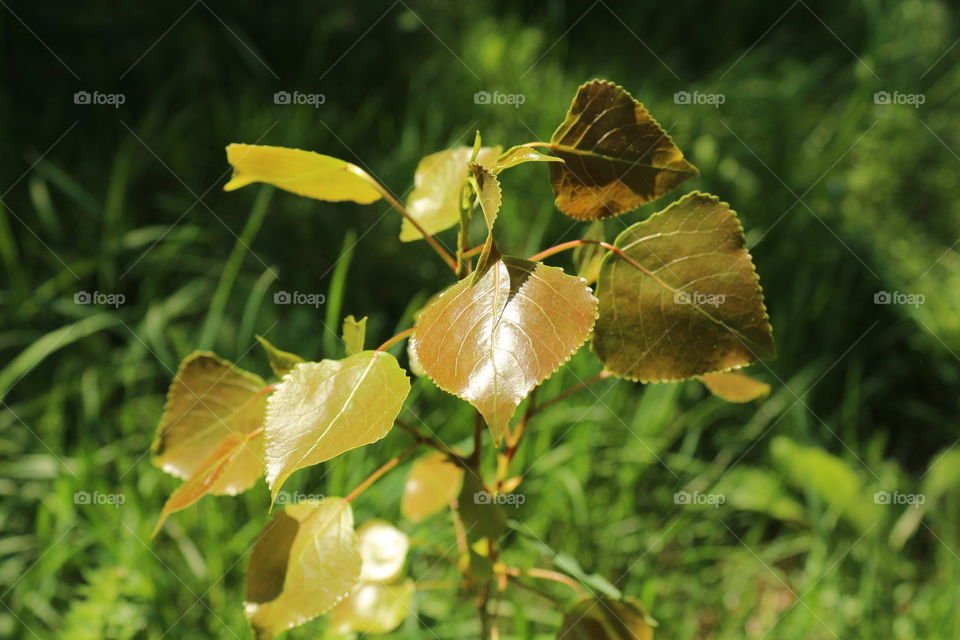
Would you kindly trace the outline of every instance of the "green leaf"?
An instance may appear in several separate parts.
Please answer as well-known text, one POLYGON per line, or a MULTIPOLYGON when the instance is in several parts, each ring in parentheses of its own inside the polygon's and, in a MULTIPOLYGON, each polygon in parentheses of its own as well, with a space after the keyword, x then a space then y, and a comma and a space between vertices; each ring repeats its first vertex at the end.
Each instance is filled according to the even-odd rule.
POLYGON ((363 584, 333 610, 329 630, 335 634, 344 634, 355 632, 370 634, 383 634, 394 630, 404 621, 411 611, 413 597, 416 591, 414 582, 408 579, 396 584, 389 585, 373 583, 363 584))
POLYGON ((385 352, 365 351, 341 360, 326 360, 299 364, 284 378, 268 401, 266 424, 266 458, 267 480, 274 498, 287 478, 296 470, 328 460, 348 450, 374 442, 384 437, 390 430, 410 389, 409 380, 393 356, 385 352))
POLYGON ((475 471, 466 471, 463 476, 463 480, 458 500, 458 511, 470 541, 482 538, 497 539, 506 529, 506 516, 501 506, 494 501, 493 495, 487 492, 480 478, 475 471))
POLYGON ((491 168, 491 172, 496 175, 509 168, 528 162, 555 162, 562 163, 563 159, 556 156, 544 154, 533 148, 523 145, 519 145, 509 149, 497 159, 496 163, 491 168))
POLYGON ((495 251, 493 230, 502 202, 501 190, 498 179, 488 170, 477 164, 471 164, 472 179, 471 183, 483 213, 488 232, 485 243, 477 263, 477 268, 473 275, 472 283, 476 283, 489 266, 489 262, 499 256, 495 251))
MULTIPOLYGON (((431 154, 421 159, 417 167, 414 179, 415 187, 407 202, 407 210, 424 228, 429 234, 435 234, 459 223, 461 191, 468 172, 468 164, 473 151, 470 147, 462 146, 431 154)), ((478 163, 486 168, 492 166, 500 152, 500 147, 484 147, 479 150, 477 157, 478 163)), ((408 220, 404 219, 399 240, 406 242, 422 239, 422 235, 408 220)))
POLYGON ((295 194, 320 200, 333 202, 352 201, 363 204, 375 202, 382 197, 376 182, 365 171, 353 164, 336 158, 304 150, 272 146, 236 144, 226 146, 228 162, 233 166, 233 177, 224 187, 224 191, 232 191, 256 182, 266 183, 295 194))
POLYGON ((406 534, 384 520, 375 519, 367 522, 357 530, 358 547, 362 560, 361 581, 373 583, 389 583, 400 577, 409 547, 409 540, 406 534))
POLYGON ((304 359, 295 354, 278 349, 262 336, 256 335, 256 338, 265 350, 270 366, 274 373, 278 378, 282 378, 297 364, 304 362, 304 359))
POLYGON ((652 640, 655 623, 638 601, 629 598, 618 600, 602 596, 584 598, 571 607, 565 616, 557 638, 567 640, 652 640))
MULTIPOLYGON (((209 352, 196 352, 184 359, 169 389, 166 404, 152 447, 153 463, 167 472, 184 479, 189 479, 208 462, 208 457, 231 435, 240 438, 263 427, 266 398, 265 382, 256 375, 241 369, 209 352)), ((233 495, 249 489, 262 474, 262 467, 243 464, 230 466, 205 493, 233 495)))
POLYGON ((694 192, 659 213, 622 231, 614 244, 627 258, 610 252, 604 260, 598 282, 599 314, 592 347, 608 369, 616 375, 643 382, 673 381, 744 366, 758 359, 774 357, 772 331, 763 301, 762 290, 750 256, 745 247, 742 229, 734 211, 714 196, 694 192))
POLYGON ((353 517, 350 505, 339 498, 328 498, 322 501, 311 500, 288 506, 276 513, 254 545, 246 577, 245 613, 259 640, 266 640, 285 630, 301 625, 333 608, 356 587, 361 569, 361 560, 353 527, 353 517))
MULTIPOLYGON (((573 251, 572 257, 578 276, 584 278, 589 285, 598 279, 602 262, 607 252, 605 248, 597 244, 590 243, 577 246, 573 251)), ((606 240, 603 220, 594 220, 589 225, 581 239, 597 242, 602 242, 606 240)))
POLYGON ((792 497, 785 486, 782 478, 771 472, 761 469, 740 464, 732 469, 725 475, 712 492, 724 496, 728 506, 737 509, 762 513, 784 521, 803 523, 807 522, 806 510, 802 504, 792 497))
POLYGON ((367 316, 365 316, 357 322, 353 315, 349 315, 343 320, 342 331, 342 337, 344 344, 346 356, 351 356, 364 350, 366 331, 367 316))
POLYGON ((420 458, 412 466, 406 481, 401 502, 401 512, 404 517, 416 523, 446 508, 457 496, 461 488, 464 471, 461 466, 451 461, 447 455, 438 450, 420 458))
POLYGON ((556 196, 556 204, 563 213, 580 220, 598 219, 622 214, 662 196, 686 180, 699 174, 698 170, 684 159, 683 154, 643 106, 621 87, 610 82, 595 80, 581 86, 571 105, 565 120, 554 133, 550 143, 551 151, 566 162, 550 164, 552 185, 556 196))
POLYGON ((770 391, 770 385, 738 372, 723 372, 706 374, 700 377, 701 382, 716 396, 729 402, 740 403, 745 403, 768 395, 770 391))
POLYGON ((530 391, 557 370, 587 339, 596 317, 596 300, 582 279, 567 275, 561 269, 516 258, 503 257, 492 264, 473 284, 471 278, 465 278, 440 294, 421 312, 411 342, 421 367, 443 389, 471 403, 482 414, 498 444, 517 407, 530 391))

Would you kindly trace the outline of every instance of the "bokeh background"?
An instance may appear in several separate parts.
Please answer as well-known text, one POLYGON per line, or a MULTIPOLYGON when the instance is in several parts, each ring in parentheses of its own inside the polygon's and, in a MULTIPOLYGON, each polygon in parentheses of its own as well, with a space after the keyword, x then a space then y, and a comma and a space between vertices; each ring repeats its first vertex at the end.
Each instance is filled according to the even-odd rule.
MULTIPOLYGON (((238 498, 209 498, 173 518, 155 542, 147 537, 176 480, 151 466, 148 453, 166 387, 182 356, 204 347, 265 376, 269 372, 253 334, 314 359, 341 356, 336 330, 344 314, 369 315, 369 339, 376 344, 411 323, 411 314, 450 278, 424 243, 399 244, 400 218, 385 206, 320 203, 257 187, 225 194, 227 142, 296 146, 345 158, 366 167, 400 196, 408 192, 418 158, 482 135, 490 145, 549 139, 580 83, 597 76, 619 82, 646 105, 703 174, 670 196, 606 224, 609 237, 693 188, 715 193, 738 210, 764 286, 780 357, 750 369, 774 388, 768 399, 748 405, 725 405, 695 382, 646 386, 607 380, 538 416, 516 466, 526 474, 508 558, 516 565, 554 568, 568 556, 647 604, 663 638, 955 638, 960 632, 960 427, 958 423, 960 130, 960 17, 950 3, 930 0, 699 3, 597 2, 288 2, 37 3, 0 1, 0 398, 0 636, 10 638, 249 638, 241 607, 246 552, 267 518, 268 491, 263 485, 238 498), (322 307, 273 304, 277 291, 324 294, 322 307), (276 91, 324 94, 321 106, 274 104, 276 91), (522 106, 475 104, 477 91, 524 95, 522 106), (123 94, 123 105, 75 104, 77 91, 123 94), (722 506, 676 504, 679 491, 724 495, 722 506), (722 105, 676 103, 679 91, 723 96, 722 105), (77 504, 77 492, 123 497, 123 505, 77 504), (124 296, 121 305, 75 303, 81 292, 124 296), (909 296, 923 304, 875 304, 878 291, 909 296)), ((585 228, 555 211, 544 166, 527 165, 506 173, 498 235, 504 250, 521 256, 579 235, 585 228)), ((442 515, 416 526, 401 521, 398 504, 405 471, 400 467, 356 503, 357 518, 394 520, 421 543, 411 554, 409 575, 434 587, 455 579, 453 537, 442 515)), ((473 604, 453 588, 424 588, 398 637, 476 638, 473 604)), ((399 430, 380 443, 296 475, 287 489, 340 496, 410 441, 399 430)), ((467 442, 471 412, 423 380, 415 384, 405 415, 419 417, 449 443, 467 442)), ((504 637, 552 637, 560 618, 544 597, 519 591, 502 603, 504 637)), ((543 398, 595 373, 600 367, 586 349, 545 385, 543 398)), ((317 622, 288 634, 293 638, 320 638, 325 624, 317 622)), ((542 584, 555 598, 570 598, 562 586, 542 584)), ((550 260, 569 268, 569 253, 550 260)))

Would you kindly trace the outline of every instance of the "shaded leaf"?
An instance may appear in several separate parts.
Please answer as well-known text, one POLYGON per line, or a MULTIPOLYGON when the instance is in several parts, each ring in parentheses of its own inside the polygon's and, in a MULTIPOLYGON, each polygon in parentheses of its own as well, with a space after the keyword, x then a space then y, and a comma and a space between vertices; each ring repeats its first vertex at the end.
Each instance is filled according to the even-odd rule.
POLYGON ((495 502, 493 495, 487 492, 480 478, 475 471, 466 471, 463 476, 462 486, 458 498, 458 511, 469 539, 474 540, 485 538, 497 539, 507 528, 506 516, 501 506, 495 502))
MULTIPOLYGON (((195 352, 183 360, 168 392, 166 405, 152 447, 153 463, 168 473, 187 480, 207 461, 209 455, 230 435, 240 438, 263 427, 266 398, 265 383, 259 376, 243 370, 209 352, 195 352)), ((250 464, 231 465, 206 493, 232 495, 249 489, 261 474, 261 469, 254 473, 250 464)))
POLYGON ((415 588, 414 582, 410 579, 391 585, 373 583, 363 584, 334 609, 331 617, 330 632, 337 634, 355 632, 375 634, 384 634, 396 629, 407 617, 411 609, 415 588))
POLYGON ((339 498, 328 498, 323 501, 311 500, 288 506, 276 513, 254 545, 246 577, 245 613, 260 640, 266 640, 287 629, 301 625, 333 608, 355 588, 361 571, 361 561, 353 528, 353 517, 350 505, 339 498))
POLYGON ((785 486, 782 478, 771 472, 761 469, 740 464, 729 471, 711 492, 725 496, 727 506, 737 509, 762 513, 781 520, 802 523, 807 521, 805 507, 792 497, 785 486))
POLYGON ((398 578, 401 574, 409 547, 409 540, 406 534, 384 520, 375 519, 367 522, 357 530, 358 548, 362 559, 361 582, 389 583, 398 578))
POLYGON ((351 356, 364 350, 366 331, 367 316, 357 321, 353 315, 349 315, 343 320, 342 331, 342 337, 344 344, 346 356, 351 356))
POLYGON ((571 607, 565 616, 557 637, 567 640, 652 640, 654 623, 640 603, 632 599, 617 600, 601 596, 584 598, 571 607))
POLYGON ((259 430, 243 435, 228 435, 207 457, 181 486, 176 489, 166 502, 151 536, 155 536, 169 516, 192 505, 208 493, 213 493, 217 487, 235 488, 243 485, 247 478, 254 481, 263 475, 263 431, 259 430))
POLYGON ((532 162, 553 162, 562 163, 563 159, 555 156, 542 153, 536 149, 526 146, 520 145, 511 148, 501 155, 491 168, 491 172, 496 175, 507 169, 523 163, 532 162))
MULTIPOLYGON (((470 147, 462 146, 430 154, 419 161, 414 178, 415 187, 407 202, 407 210, 423 227, 428 233, 435 234, 459 223, 461 192, 468 170, 467 166, 473 152, 470 147)), ((496 160, 500 152, 500 147, 482 147, 477 156, 477 162, 484 167, 490 167, 496 160)), ((405 218, 401 226, 400 241, 407 242, 421 239, 423 235, 405 218)))
POLYGON ((643 106, 621 87, 610 82, 594 80, 580 87, 563 122, 554 133, 550 142, 551 151, 566 162, 550 164, 552 186, 556 195, 556 204, 563 213, 580 220, 603 218, 622 214, 662 196, 684 181, 699 174, 698 170, 683 158, 683 154, 643 106))
POLYGON ((503 257, 492 264, 473 285, 469 277, 446 289, 422 311, 411 341, 419 363, 439 387, 468 401, 480 411, 498 443, 517 407, 530 391, 560 367, 587 339, 596 317, 596 300, 582 279, 567 275, 560 269, 515 258, 503 257))
POLYGON ((400 411, 410 388, 409 380, 393 356, 386 352, 365 351, 341 360, 324 360, 318 363, 303 363, 298 365, 284 378, 268 401, 266 425, 266 458, 267 480, 274 498, 287 478, 296 470, 328 460, 348 450, 377 441, 387 434, 400 411))
POLYGON ((700 380, 712 393, 720 398, 729 402, 744 403, 760 398, 769 394, 770 390, 770 385, 738 372, 726 372, 724 373, 711 373, 700 376, 700 380))
POLYGON ((420 458, 412 466, 406 481, 401 502, 401 513, 407 519, 417 522, 446 508, 459 493, 464 472, 461 466, 451 461, 443 452, 435 451, 420 458))
POLYGON ((227 145, 227 158, 233 169, 232 179, 224 186, 224 191, 232 191, 256 182, 266 183, 298 195, 325 201, 352 201, 363 204, 375 202, 382 197, 373 179, 364 171, 351 163, 333 157, 299 149, 271 146, 240 144, 227 145))
POLYGON ((295 354, 278 349, 263 337, 257 335, 256 338, 265 350, 270 365, 272 370, 277 377, 281 378, 285 375, 297 364, 304 362, 304 359, 295 354))
MULTIPOLYGON (((578 245, 573 251, 572 257, 578 276, 584 278, 589 285, 598 279, 602 262, 607 252, 605 248, 597 244, 590 244, 578 245)), ((595 220, 590 223, 582 238, 589 241, 602 242, 606 240, 603 220, 595 220)))
POLYGON ((645 221, 633 225, 621 233, 614 243, 629 259, 610 253, 604 258, 598 283, 599 315, 592 347, 608 369, 616 375, 644 382, 671 381, 740 367, 774 355, 772 332, 763 301, 762 290, 750 256, 745 247, 742 229, 733 210, 713 196, 693 192, 645 221))

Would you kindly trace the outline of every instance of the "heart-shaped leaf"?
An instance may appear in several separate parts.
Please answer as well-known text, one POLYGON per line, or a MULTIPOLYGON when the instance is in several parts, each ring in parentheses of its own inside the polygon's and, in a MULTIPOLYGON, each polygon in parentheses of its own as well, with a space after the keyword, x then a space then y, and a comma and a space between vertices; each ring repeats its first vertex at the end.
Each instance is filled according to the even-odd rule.
POLYGON ((614 244, 627 258, 611 253, 604 259, 598 283, 600 313, 592 346, 609 371, 616 375, 644 382, 673 381, 744 366, 756 360, 774 357, 772 331, 763 301, 762 290, 750 256, 745 247, 742 229, 734 211, 711 194, 691 193, 645 221, 633 225, 621 233, 614 244))
MULTIPOLYGON (((414 180, 415 187, 407 202, 407 210, 423 227, 429 234, 435 234, 459 223, 460 217, 461 190, 468 173, 468 163, 473 153, 473 148, 461 146, 431 154, 421 159, 416 170, 414 180)), ((475 161, 484 167, 490 167, 495 163, 500 152, 500 147, 482 147, 479 152, 475 161)), ((405 218, 401 226, 400 240, 406 242, 422 239, 422 234, 405 218)))
POLYGON ((377 441, 387 434, 400 411, 410 388, 409 380, 393 356, 386 352, 364 351, 343 359, 299 364, 284 378, 268 401, 266 424, 266 458, 267 480, 274 498, 287 478, 296 470, 328 460, 348 450, 377 441))
POLYGON ((770 385, 738 372, 727 372, 706 374, 700 377, 701 382, 715 395, 728 402, 745 403, 766 396, 770 391, 770 385))
POLYGON ((468 401, 481 412, 492 432, 498 443, 517 407, 530 391, 557 370, 586 341, 596 318, 596 300, 583 279, 565 274, 561 269, 516 258, 502 257, 491 264, 473 284, 473 278, 466 278, 441 293, 420 314, 412 340, 412 347, 421 366, 439 387, 468 401))
MULTIPOLYGON (((187 480, 209 461, 208 457, 230 436, 240 438, 263 427, 266 398, 265 382, 258 376, 243 370, 209 352, 196 352, 183 360, 168 392, 166 405, 152 446, 153 463, 169 473, 187 480)), ((205 493, 234 495, 250 488, 263 472, 259 465, 230 465, 205 493)), ((254 442, 242 449, 249 452, 254 442)))
POLYGON ((435 451, 419 459, 413 464, 405 484, 401 505, 401 514, 408 519, 417 522, 446 508, 459 493, 464 472, 461 466, 451 461, 447 455, 439 451, 435 451))
POLYGON ((549 148, 565 162, 550 164, 552 186, 556 195, 556 204, 563 213, 580 220, 596 219, 619 215, 632 210, 665 194, 684 181, 699 174, 642 104, 619 86, 605 81, 595 80, 580 86, 565 119, 552 136, 549 148))
POLYGON ((226 146, 228 161, 233 167, 232 179, 223 187, 228 192, 256 182, 266 183, 298 195, 325 201, 351 201, 363 204, 375 202, 382 197, 376 183, 365 171, 353 164, 337 158, 299 149, 272 146, 236 144, 226 146))
POLYGON ((361 569, 361 561, 353 528, 353 516, 349 504, 338 498, 328 498, 323 501, 311 500, 288 506, 276 513, 254 545, 246 577, 245 613, 256 633, 258 640, 267 640, 285 630, 301 625, 331 609, 344 599, 357 585, 361 569))

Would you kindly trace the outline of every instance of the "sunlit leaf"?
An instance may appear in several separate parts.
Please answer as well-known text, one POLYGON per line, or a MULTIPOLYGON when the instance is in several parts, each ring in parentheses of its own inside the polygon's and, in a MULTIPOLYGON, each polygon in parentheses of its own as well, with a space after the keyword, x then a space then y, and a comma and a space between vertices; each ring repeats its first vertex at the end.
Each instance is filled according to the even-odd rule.
POLYGON ((571 105, 565 120, 554 133, 550 143, 551 150, 566 162, 550 164, 552 184, 558 208, 567 215, 582 220, 603 218, 628 212, 665 194, 684 181, 699 174, 697 169, 684 159, 683 154, 643 106, 622 88, 610 82, 595 80, 581 86, 571 105))
POLYGON ((517 407, 530 391, 560 367, 586 340, 596 317, 596 300, 582 279, 564 274, 561 269, 514 258, 503 257, 492 264, 474 285, 468 277, 444 291, 421 312, 412 340, 419 363, 437 385, 471 403, 480 411, 498 443, 517 407))
POLYGON ((557 638, 567 640, 652 640, 654 623, 640 603, 631 599, 617 600, 601 596, 584 598, 571 607, 565 616, 557 638))
POLYGON ((700 377, 701 382, 715 395, 728 402, 745 403, 768 395, 770 391, 770 385, 738 372, 728 372, 724 373, 714 373, 706 374, 700 377))
POLYGON ((331 632, 337 634, 346 634, 352 632, 379 634, 387 633, 397 628, 409 614, 415 590, 415 583, 409 579, 396 584, 384 584, 370 583, 362 585, 333 610, 329 627, 331 632))
POLYGON ((772 334, 759 281, 750 256, 745 247, 742 229, 733 210, 713 196, 694 192, 646 220, 624 230, 614 243, 629 259, 610 253, 604 258, 598 283, 599 314, 592 346, 608 370, 617 375, 644 382, 671 381, 740 367, 774 355, 772 334))
POLYGON ((400 411, 410 388, 409 380, 393 356, 386 352, 364 351, 341 360, 328 360, 299 364, 286 376, 268 402, 266 425, 266 458, 267 480, 274 498, 287 478, 296 470, 328 460, 348 450, 377 441, 387 434, 400 411))
MULTIPOLYGON (((589 285, 598 279, 602 262, 607 250, 598 244, 589 243, 577 246, 573 252, 572 257, 578 276, 584 278, 589 285)), ((589 225, 582 238, 586 240, 597 242, 605 241, 605 229, 603 220, 594 220, 589 225)))
MULTIPOLYGON (((431 154, 421 159, 417 167, 414 179, 415 187, 407 202, 407 209, 429 234, 435 234, 459 223, 460 219, 461 190, 468 173, 468 163, 474 150, 469 147, 461 146, 431 154)), ((477 162, 484 167, 490 167, 495 163, 500 151, 500 147, 482 147, 477 157, 477 162)), ((408 220, 404 219, 399 240, 406 242, 421 239, 422 235, 408 220)))
POLYGON ((474 273, 474 283, 483 275, 492 259, 496 259, 493 230, 502 202, 501 190, 498 179, 488 170, 477 164, 470 164, 472 175, 472 184, 482 211, 488 231, 485 243, 477 263, 477 269, 474 273))
POLYGON ((272 370, 277 377, 281 378, 285 375, 297 364, 304 362, 304 359, 295 354, 278 349, 263 337, 257 335, 256 338, 260 343, 265 351, 272 370))
POLYGON ((492 173, 496 175, 507 169, 523 163, 532 162, 555 162, 562 163, 563 159, 555 156, 542 153, 535 149, 527 146, 520 145, 511 148, 504 153, 500 157, 491 168, 492 173))
MULTIPOLYGON (((152 446, 153 463, 169 473, 186 480, 192 476, 227 437, 232 435, 240 438, 263 427, 266 398, 265 383, 261 378, 207 352, 197 352, 184 359, 169 389, 165 408, 152 446)), ((239 493, 251 487, 261 474, 263 470, 248 464, 235 464, 229 466, 206 492, 217 495, 239 493)), ((256 442, 242 448, 243 452, 253 451, 256 442)))
POLYGON ((425 518, 446 508, 459 493, 464 472, 461 466, 451 461, 447 455, 439 451, 435 451, 419 459, 413 464, 405 484, 401 505, 401 512, 404 517, 418 523, 425 518))
POLYGON ((224 186, 224 190, 231 191, 256 182, 266 183, 298 195, 326 201, 352 201, 363 204, 373 203, 382 197, 373 180, 366 172, 351 163, 332 157, 304 150, 283 147, 240 144, 231 144, 226 147, 228 160, 234 169, 231 180, 224 186))
POLYGON ((361 569, 361 561, 353 528, 353 517, 350 505, 337 498, 327 498, 324 502, 311 500, 288 506, 274 515, 253 547, 246 577, 245 613, 260 640, 266 640, 287 629, 301 625, 331 609, 347 596, 357 585, 361 569))
POLYGON ((375 519, 367 522, 357 530, 358 546, 363 562, 361 573, 361 581, 386 583, 392 581, 398 577, 402 571, 409 546, 409 540, 406 534, 384 520, 375 519))
POLYGON ((205 495, 214 491, 218 485, 230 487, 241 486, 240 480, 250 478, 256 479, 263 475, 263 433, 261 429, 244 435, 228 435, 206 458, 183 484, 174 491, 166 502, 152 535, 155 536, 169 516, 192 505, 205 495))
POLYGON ((343 320, 342 331, 342 337, 345 347, 345 352, 346 356, 351 356, 364 350, 366 330, 367 317, 363 317, 359 321, 355 319, 353 315, 349 315, 343 320))
POLYGON ((505 512, 495 499, 494 495, 488 492, 475 471, 466 471, 463 476, 463 480, 457 503, 458 511, 468 536, 472 540, 483 538, 497 539, 506 529, 507 525, 505 512))

